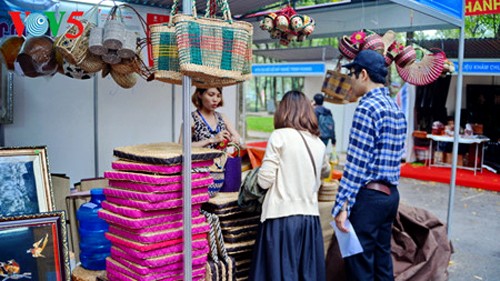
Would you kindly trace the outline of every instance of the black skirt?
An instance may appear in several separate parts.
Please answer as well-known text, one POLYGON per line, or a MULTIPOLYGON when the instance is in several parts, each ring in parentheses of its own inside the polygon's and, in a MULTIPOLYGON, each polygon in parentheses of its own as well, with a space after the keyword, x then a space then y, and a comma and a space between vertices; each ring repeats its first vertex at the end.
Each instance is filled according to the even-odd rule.
POLYGON ((260 224, 257 239, 254 248, 249 280, 262 281, 268 280, 271 281, 297 281, 301 280, 308 281, 326 281, 323 239, 319 216, 311 216, 297 215, 275 219, 269 219, 260 224))

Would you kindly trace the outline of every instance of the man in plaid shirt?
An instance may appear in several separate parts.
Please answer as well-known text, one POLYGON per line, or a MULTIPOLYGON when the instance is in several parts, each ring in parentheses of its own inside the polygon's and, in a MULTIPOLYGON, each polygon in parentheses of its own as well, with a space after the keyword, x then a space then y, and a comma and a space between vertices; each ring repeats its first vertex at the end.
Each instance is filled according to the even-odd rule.
POLYGON ((397 213, 399 201, 399 195, 397 187, 400 175, 400 167, 407 127, 404 115, 390 96, 388 88, 384 86, 386 77, 388 73, 383 56, 372 50, 363 50, 356 57, 353 62, 343 66, 350 70, 351 84, 353 93, 361 98, 354 114, 347 153, 347 160, 332 213, 338 228, 344 232, 349 231, 344 222, 349 221, 357 234, 364 252, 344 258, 349 280, 394 280, 391 253, 391 233, 392 225, 397 213))

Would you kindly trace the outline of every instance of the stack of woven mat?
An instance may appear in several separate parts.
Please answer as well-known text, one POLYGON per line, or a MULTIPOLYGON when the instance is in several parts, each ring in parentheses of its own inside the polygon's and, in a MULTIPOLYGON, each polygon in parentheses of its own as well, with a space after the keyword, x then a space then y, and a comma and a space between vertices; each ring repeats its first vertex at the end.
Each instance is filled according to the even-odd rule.
MULTIPOLYGON (((103 208, 98 215, 110 224, 109 231, 105 236, 112 242, 111 255, 107 260, 107 276, 110 281, 136 280, 140 281, 161 280, 183 280, 183 217, 182 208, 183 204, 182 193, 182 148, 179 144, 169 143, 159 143, 115 148, 114 155, 119 158, 112 163, 112 171, 105 172, 104 176, 109 180, 109 186, 104 189, 106 200, 102 204, 103 208)), ((207 234, 210 228, 205 216, 200 213, 201 204, 209 200, 208 187, 213 181, 208 171, 208 167, 213 164, 213 159, 221 155, 220 151, 193 147, 192 154, 193 165, 192 180, 192 272, 193 280, 204 280, 206 272, 205 266, 209 249, 207 234)))
POLYGON ((238 197, 238 192, 220 192, 215 196, 202 206, 202 210, 217 216, 219 220, 225 250, 230 258, 233 258, 235 263, 234 269, 235 275, 235 280, 247 280, 251 263, 252 253, 253 248, 257 234, 260 215, 243 212, 239 207, 237 203, 238 197))

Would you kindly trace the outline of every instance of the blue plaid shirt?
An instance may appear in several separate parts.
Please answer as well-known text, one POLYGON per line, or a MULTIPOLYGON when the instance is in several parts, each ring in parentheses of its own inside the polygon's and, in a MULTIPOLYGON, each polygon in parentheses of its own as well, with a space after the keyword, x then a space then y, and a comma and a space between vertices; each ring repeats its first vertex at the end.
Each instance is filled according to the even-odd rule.
POLYGON ((348 214, 355 203, 356 196, 361 187, 372 181, 384 181, 393 185, 397 186, 399 182, 401 159, 403 154, 407 128, 405 116, 390 96, 389 90, 385 87, 371 90, 362 97, 354 114, 347 153, 347 160, 332 213, 334 217, 338 214, 342 206, 348 201, 348 214))

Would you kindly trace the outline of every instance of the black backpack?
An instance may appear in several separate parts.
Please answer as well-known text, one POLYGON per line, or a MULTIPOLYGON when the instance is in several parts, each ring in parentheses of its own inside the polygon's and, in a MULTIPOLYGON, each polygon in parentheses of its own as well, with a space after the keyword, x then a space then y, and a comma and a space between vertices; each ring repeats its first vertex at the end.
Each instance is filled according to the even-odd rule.
POLYGON ((332 138, 332 137, 334 133, 334 123, 333 118, 331 114, 320 114, 318 120, 320 132, 320 136, 323 138, 332 138))

